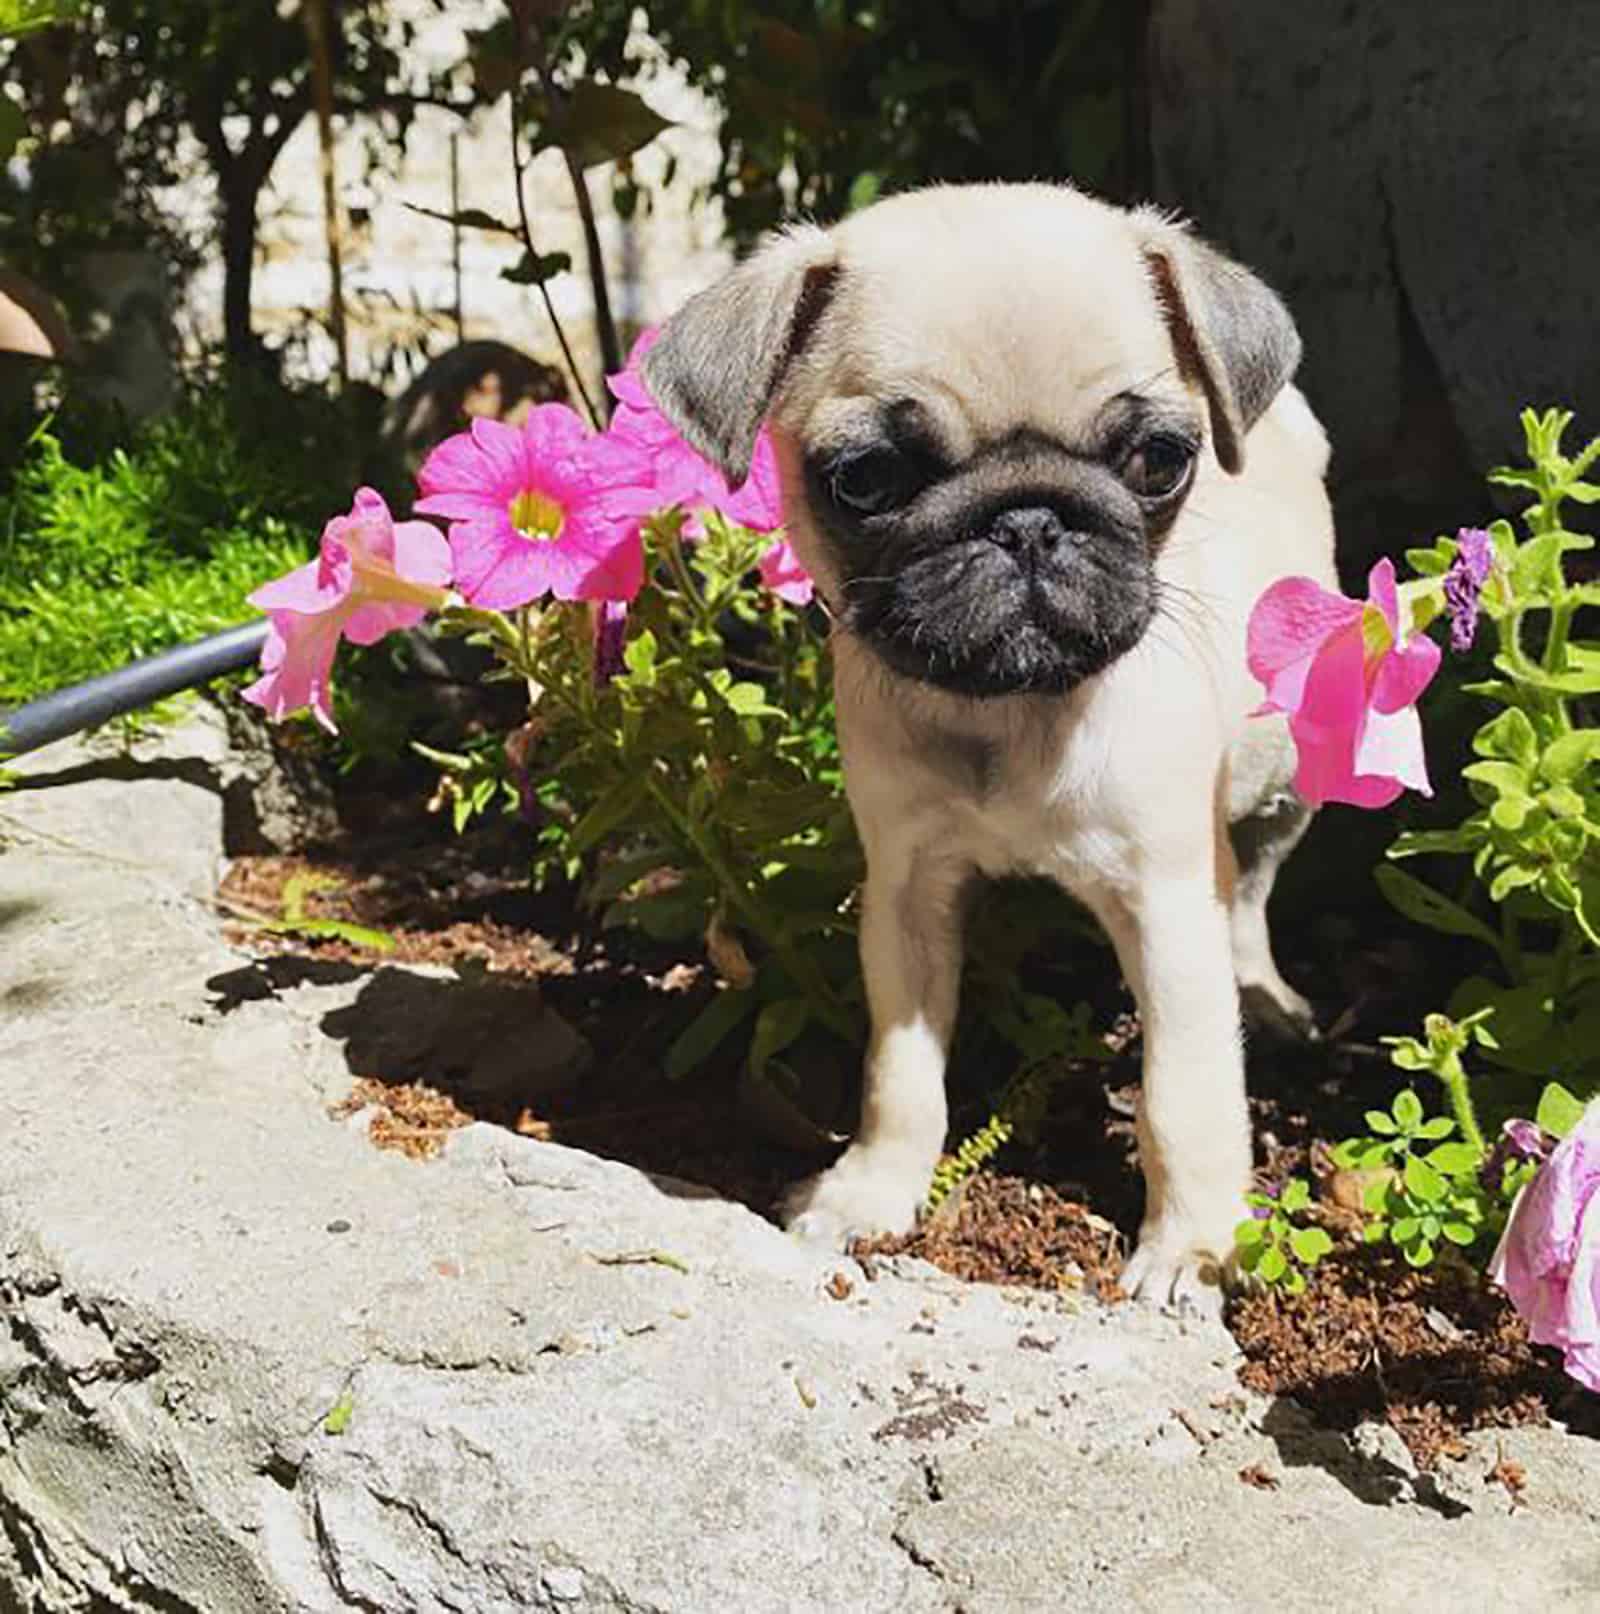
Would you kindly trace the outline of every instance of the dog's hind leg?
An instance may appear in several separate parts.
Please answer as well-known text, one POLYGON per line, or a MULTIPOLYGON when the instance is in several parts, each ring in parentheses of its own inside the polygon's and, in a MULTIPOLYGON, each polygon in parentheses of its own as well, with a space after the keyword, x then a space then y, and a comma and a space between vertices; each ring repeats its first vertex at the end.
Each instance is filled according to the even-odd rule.
POLYGON ((1231 944, 1243 1015, 1253 1030, 1296 1040, 1317 1037, 1315 1015, 1308 1000, 1284 980, 1273 957, 1266 908, 1279 869, 1304 834, 1313 812, 1287 789, 1268 796, 1256 809, 1229 827, 1238 870, 1230 911, 1231 944))

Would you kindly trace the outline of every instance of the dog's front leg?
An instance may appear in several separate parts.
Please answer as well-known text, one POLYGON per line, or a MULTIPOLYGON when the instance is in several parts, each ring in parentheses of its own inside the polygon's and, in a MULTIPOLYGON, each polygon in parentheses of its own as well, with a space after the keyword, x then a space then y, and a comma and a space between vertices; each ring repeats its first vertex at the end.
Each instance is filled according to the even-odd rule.
POLYGON ((1109 905, 1103 915, 1140 1008, 1144 1042, 1143 1084, 1137 1130, 1147 1205, 1136 1250, 1122 1280, 1130 1291, 1157 1302, 1190 1301, 1214 1306, 1240 1218, 1251 1161, 1237 990, 1231 960, 1227 892, 1232 863, 1224 848, 1222 878, 1212 859, 1183 875, 1152 870, 1133 895, 1109 905))
POLYGON ((878 1232, 902 1232, 913 1226, 945 1138, 947 1115, 944 1082, 946 1059, 957 1010, 960 972, 961 901, 966 872, 886 845, 869 850, 868 876, 862 895, 861 951, 871 1022, 859 1124, 854 1140, 834 1166, 793 1190, 786 1205, 789 1227, 799 1235, 843 1249, 854 1238, 878 1232))

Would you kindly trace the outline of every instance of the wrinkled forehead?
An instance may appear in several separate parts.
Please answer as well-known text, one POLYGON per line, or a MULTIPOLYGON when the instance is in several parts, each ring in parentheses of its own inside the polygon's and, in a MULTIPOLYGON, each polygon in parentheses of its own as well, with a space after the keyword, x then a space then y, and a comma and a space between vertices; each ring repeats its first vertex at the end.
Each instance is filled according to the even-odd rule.
POLYGON ((1149 273, 1122 216, 1074 197, 1070 206, 998 205, 999 195, 953 198, 946 208, 918 206, 899 216, 892 204, 863 213, 836 231, 839 267, 833 300, 782 411, 785 423, 813 447, 859 434, 870 415, 913 400, 956 457, 1025 426, 1072 443, 1112 396, 1132 391, 1179 404, 1188 397, 1149 273))

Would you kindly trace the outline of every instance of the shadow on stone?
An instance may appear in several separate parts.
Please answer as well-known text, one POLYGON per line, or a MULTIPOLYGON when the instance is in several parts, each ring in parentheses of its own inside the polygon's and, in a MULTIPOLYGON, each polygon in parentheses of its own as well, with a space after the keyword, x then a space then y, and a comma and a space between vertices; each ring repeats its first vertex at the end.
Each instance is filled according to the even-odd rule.
POLYGON ((544 1003, 536 981, 493 975, 468 963, 447 979, 389 965, 376 970, 351 1004, 325 1014, 320 1029, 342 1043, 350 1073, 392 1084, 423 1083, 453 1098, 461 1109, 479 1119, 513 1125, 525 1106, 571 1086, 590 1065, 593 1056, 587 1042, 544 1003))
POLYGON ((1452 1519, 1472 1510, 1442 1492, 1432 1474, 1414 1472, 1402 1441, 1390 1430, 1369 1424, 1351 1433, 1320 1426, 1305 1409, 1286 1399, 1276 1398, 1261 1421, 1260 1429, 1274 1441, 1283 1466, 1319 1468, 1339 1483, 1356 1500, 1374 1507, 1409 1502, 1452 1519), (1392 1455, 1380 1447, 1392 1446, 1392 1455))
POLYGON ((117 754, 49 772, 28 773, 19 777, 16 788, 26 791, 53 789, 94 781, 129 782, 152 781, 178 781, 218 794, 223 790, 223 780, 214 764, 197 757, 156 757, 142 759, 129 754, 117 754))
POLYGON ((37 901, 30 899, 19 899, 0 902, 0 931, 22 921, 38 911, 42 905, 37 901))
POLYGON ((229 1014, 245 1003, 272 999, 282 991, 305 985, 331 986, 345 984, 367 974, 367 968, 349 962, 294 955, 277 955, 211 976, 204 985, 213 996, 212 1010, 219 1015, 229 1014))

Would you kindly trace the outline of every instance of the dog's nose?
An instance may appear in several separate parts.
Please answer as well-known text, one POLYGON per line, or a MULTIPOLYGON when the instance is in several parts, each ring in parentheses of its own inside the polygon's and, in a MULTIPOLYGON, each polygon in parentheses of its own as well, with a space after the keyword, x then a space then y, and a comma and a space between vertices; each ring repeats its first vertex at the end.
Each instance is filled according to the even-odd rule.
POLYGON ((1006 510, 996 518, 991 528, 991 540, 1002 547, 1020 554, 1037 555, 1047 553, 1066 537, 1066 528, 1054 510, 1043 506, 1028 506, 1006 510))

